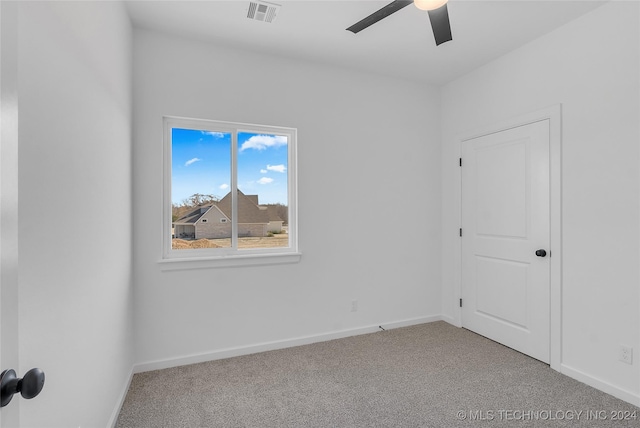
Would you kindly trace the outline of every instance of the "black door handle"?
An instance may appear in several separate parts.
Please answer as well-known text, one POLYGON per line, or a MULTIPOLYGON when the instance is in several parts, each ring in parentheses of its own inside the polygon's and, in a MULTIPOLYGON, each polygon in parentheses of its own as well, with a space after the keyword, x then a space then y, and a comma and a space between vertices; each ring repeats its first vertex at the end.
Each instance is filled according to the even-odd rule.
POLYGON ((23 398, 28 399, 34 398, 36 396, 40 393, 44 385, 45 376, 43 371, 38 368, 33 368, 27 372, 23 378, 17 378, 16 373, 13 369, 4 370, 0 375, 0 407, 6 406, 11 400, 14 394, 20 392, 23 398))
POLYGON ((544 257, 548 254, 547 253, 544 249, 540 249, 535 252, 536 256, 540 257, 544 257))

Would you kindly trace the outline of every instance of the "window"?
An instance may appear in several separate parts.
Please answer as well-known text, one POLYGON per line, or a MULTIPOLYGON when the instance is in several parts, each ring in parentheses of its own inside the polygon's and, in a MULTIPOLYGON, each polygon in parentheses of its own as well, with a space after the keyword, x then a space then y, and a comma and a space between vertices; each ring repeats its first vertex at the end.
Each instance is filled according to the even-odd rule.
POLYGON ((167 263, 179 268, 224 265, 264 264, 299 261, 297 242, 296 171, 296 129, 289 128, 170 117, 164 117, 164 143, 165 163, 164 170, 163 261, 184 263, 167 263))

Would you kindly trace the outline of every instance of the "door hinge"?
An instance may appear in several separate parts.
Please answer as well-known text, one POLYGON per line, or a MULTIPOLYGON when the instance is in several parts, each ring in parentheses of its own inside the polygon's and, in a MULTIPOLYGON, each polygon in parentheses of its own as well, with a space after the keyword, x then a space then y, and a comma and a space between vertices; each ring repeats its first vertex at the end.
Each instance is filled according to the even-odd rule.
POLYGON ((460 228, 459 231, 459 236, 462 237, 462 228, 460 228))
POLYGON ((459 306, 462 307, 463 305, 463 300, 461 297, 459 300, 459 306))
POLYGON ((459 166, 462 167, 462 158, 459 158, 459 166))

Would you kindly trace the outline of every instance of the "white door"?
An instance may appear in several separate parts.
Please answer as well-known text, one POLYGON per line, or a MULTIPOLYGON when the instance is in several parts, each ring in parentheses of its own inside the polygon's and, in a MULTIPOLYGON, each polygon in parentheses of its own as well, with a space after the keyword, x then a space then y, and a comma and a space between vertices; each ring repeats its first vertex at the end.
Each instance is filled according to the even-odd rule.
POLYGON ((462 143, 462 229, 461 260, 462 326, 546 363, 550 361, 550 301, 550 265, 549 261, 550 223, 550 199, 549 176, 550 158, 549 119, 468 140, 462 143))

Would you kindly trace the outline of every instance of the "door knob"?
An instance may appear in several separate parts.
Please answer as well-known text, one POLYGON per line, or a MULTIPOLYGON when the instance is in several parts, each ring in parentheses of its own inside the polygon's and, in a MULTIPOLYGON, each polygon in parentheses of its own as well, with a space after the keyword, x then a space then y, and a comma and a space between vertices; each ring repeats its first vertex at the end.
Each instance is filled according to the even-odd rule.
POLYGON ((13 369, 4 370, 0 375, 0 407, 6 406, 11 400, 14 394, 20 392, 23 398, 28 399, 33 398, 39 394, 44 386, 45 376, 43 371, 38 368, 33 368, 26 373, 23 378, 17 378, 16 373, 13 369))
POLYGON ((545 257, 547 253, 544 249, 540 249, 535 252, 536 256, 541 257, 545 257))

